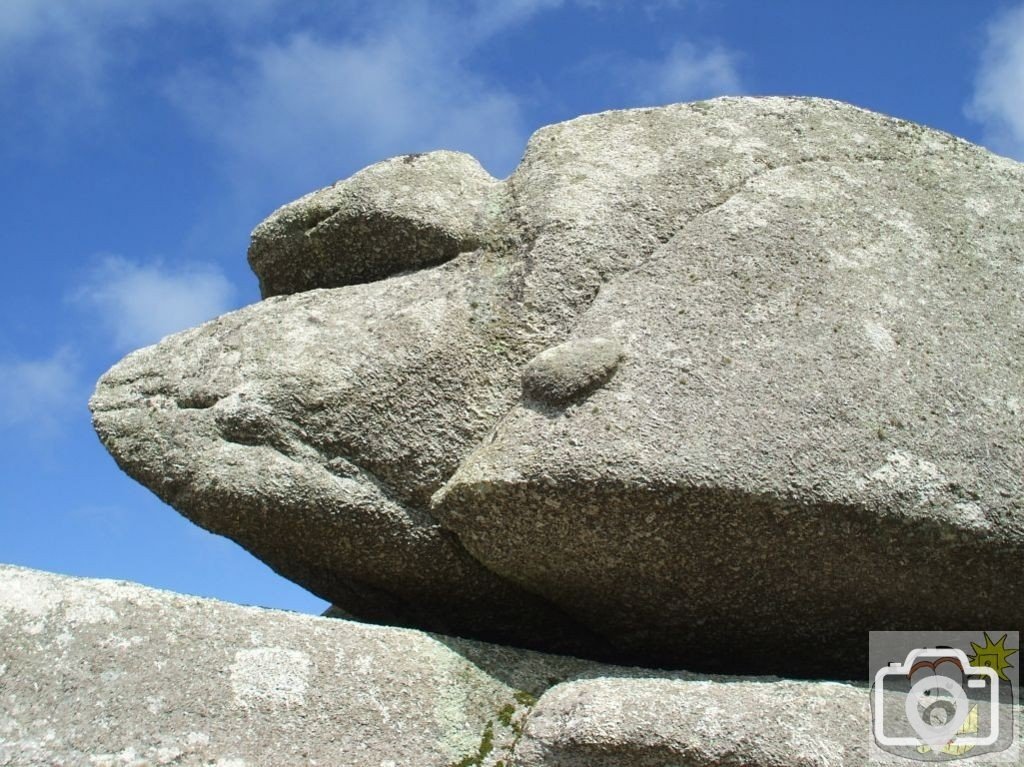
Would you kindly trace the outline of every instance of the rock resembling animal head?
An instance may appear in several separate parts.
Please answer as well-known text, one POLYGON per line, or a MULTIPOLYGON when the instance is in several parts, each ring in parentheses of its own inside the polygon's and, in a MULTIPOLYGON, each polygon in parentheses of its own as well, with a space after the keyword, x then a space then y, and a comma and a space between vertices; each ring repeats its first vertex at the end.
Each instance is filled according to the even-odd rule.
POLYGON ((196 523, 237 541, 285 575, 359 617, 598 657, 701 669, 846 676, 861 672, 866 628, 952 627, 1021 619, 1021 593, 1009 576, 1022 557, 1024 350, 1023 167, 935 131, 828 100, 732 99, 588 116, 537 131, 512 177, 495 181, 469 156, 443 152, 393 159, 283 207, 255 229, 249 257, 267 299, 132 354, 103 377, 92 402, 97 431, 123 468, 196 523), (936 567, 959 573, 935 588, 936 567))

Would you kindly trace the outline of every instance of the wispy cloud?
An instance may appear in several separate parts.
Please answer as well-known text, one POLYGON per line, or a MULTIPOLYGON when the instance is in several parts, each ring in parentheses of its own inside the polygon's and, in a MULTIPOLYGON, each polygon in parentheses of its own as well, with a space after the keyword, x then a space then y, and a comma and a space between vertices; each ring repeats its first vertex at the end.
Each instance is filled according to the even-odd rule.
POLYGON ((0 425, 7 427, 26 427, 35 435, 47 435, 57 430, 74 404, 84 403, 84 396, 78 379, 79 361, 72 351, 65 347, 44 358, 0 361, 0 425))
MULTIPOLYGON (((273 42, 239 49, 233 68, 184 69, 172 80, 166 92, 203 136, 216 142, 231 162, 234 174, 249 178, 262 172, 268 185, 297 192, 354 171, 371 162, 400 153, 446 148, 471 152, 496 176, 511 172, 533 127, 526 116, 530 96, 509 90, 474 68, 474 55, 499 36, 528 23, 544 13, 572 5, 588 13, 600 9, 626 13, 614 0, 508 0, 498 3, 481 0, 461 4, 440 0, 430 3, 398 2, 363 17, 356 35, 341 36, 307 30, 273 42)), ((680 100, 740 91, 734 55, 720 47, 704 49, 682 41, 661 60, 641 61, 616 59, 611 78, 626 80, 629 105, 680 100)))
POLYGON ((46 114, 46 119, 29 125, 34 133, 55 134, 82 120, 85 114, 99 114, 106 106, 111 89, 112 72, 135 64, 147 49, 140 39, 152 30, 178 24, 198 23, 205 26, 213 24, 236 32, 264 20, 283 0, 248 0, 244 3, 212 2, 205 0, 4 0, 0 5, 0 102, 11 119, 25 120, 26 104, 46 114))
POLYGON ((128 350, 154 343, 166 335, 191 327, 213 318, 233 308, 234 287, 215 267, 203 265, 167 266, 161 263, 137 264, 120 257, 111 256, 104 259, 87 277, 73 298, 94 310, 100 323, 110 335, 113 344, 120 350, 128 350))
POLYGON ((722 95, 737 95, 743 92, 735 53, 719 46, 703 49, 692 43, 683 41, 675 44, 663 58, 624 63, 622 69, 628 89, 638 104, 653 105, 686 101, 722 95))
POLYGON ((231 72, 184 70, 172 82, 167 92, 202 134, 216 141, 244 172, 262 171, 287 184, 306 183, 313 174, 350 172, 391 154, 449 148, 472 152, 495 173, 507 172, 518 158, 526 134, 519 99, 513 94, 473 71, 466 63, 467 56, 492 35, 557 2, 521 1, 458 17, 439 4, 428 13, 423 7, 402 5, 402 12, 377 20, 363 36, 340 38, 305 33, 293 35, 286 40, 242 50, 231 72))
MULTIPOLYGON (((539 13, 566 5, 565 0, 505 0, 501 3, 490 0, 476 0, 471 12, 461 19, 471 40, 475 42, 483 41, 509 28, 523 24, 539 13)), ((578 5, 600 5, 602 0, 575 0, 578 5)))
MULTIPOLYGON (((0 105, 18 120, 15 104, 34 101, 48 119, 19 133, 32 139, 88 124, 80 119, 86 111, 102 120, 120 77, 143 72, 157 92, 166 94, 202 140, 214 145, 229 177, 239 189, 275 189, 277 196, 298 193, 396 153, 448 148, 472 152, 497 176, 512 170, 533 125, 528 116, 535 94, 514 92, 478 66, 480 52, 495 39, 552 11, 574 6, 580 13, 629 13, 635 9, 624 0, 399 0, 381 5, 341 1, 297 6, 284 0, 248 0, 245 4, 204 0, 8 0, 0 5, 0 86, 13 77, 18 87, 0 89, 0 105), (216 53, 204 59, 198 50, 172 48, 190 57, 155 61, 146 41, 171 38, 193 28, 217 40, 216 53)), ((680 43, 662 61, 623 61, 610 76, 629 79, 629 105, 677 100, 738 90, 733 56, 727 52, 680 43)), ((651 0, 642 6, 650 13, 698 2, 694 0, 651 0)))
POLYGON ((1018 5, 1004 12, 989 24, 986 45, 982 53, 981 64, 975 80, 974 96, 967 108, 968 115, 982 123, 985 131, 985 140, 995 150, 1024 160, 1024 72, 1024 5, 1018 5))
POLYGON ((0 6, 0 55, 14 55, 36 44, 52 45, 52 53, 59 57, 63 53, 71 56, 48 64, 76 61, 76 54, 83 49, 98 52, 103 39, 127 30, 137 30, 171 21, 205 20, 237 27, 249 26, 265 19, 284 0, 248 0, 243 4, 214 2, 207 0, 5 0, 0 6))

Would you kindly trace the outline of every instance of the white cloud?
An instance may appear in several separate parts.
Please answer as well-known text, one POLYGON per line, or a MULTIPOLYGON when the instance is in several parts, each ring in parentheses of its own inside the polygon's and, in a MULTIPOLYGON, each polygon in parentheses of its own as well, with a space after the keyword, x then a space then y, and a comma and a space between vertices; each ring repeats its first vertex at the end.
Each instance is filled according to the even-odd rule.
POLYGON ((976 77, 974 95, 967 111, 970 116, 984 125, 986 141, 996 150, 1024 160, 1024 5, 1019 5, 1005 12, 991 23, 988 29, 987 43, 982 55, 981 65, 976 77))
MULTIPOLYGON (((592 9, 625 6, 620 0, 481 0, 461 4, 439 0, 428 3, 403 2, 382 6, 348 28, 361 30, 357 36, 342 37, 308 31, 266 44, 241 49, 231 71, 183 70, 171 82, 167 93, 204 136, 216 142, 231 159, 231 172, 247 180, 256 175, 267 187, 299 193, 391 155, 442 148, 464 150, 476 156, 492 173, 502 176, 514 169, 530 131, 524 113, 524 98, 477 72, 470 62, 474 54, 496 37, 526 23, 543 13, 572 5, 592 9)), ((701 56, 686 46, 679 46, 660 70, 647 67, 665 92, 735 89, 730 57, 718 49, 701 56), (695 68, 690 81, 684 81, 685 67, 695 68)))
POLYGON ((0 425, 5 427, 25 426, 37 434, 47 434, 59 427, 68 411, 74 404, 81 403, 84 412, 85 396, 77 379, 79 364, 77 356, 65 346, 47 358, 0 362, 0 425))
MULTIPOLYGON (((534 94, 512 92, 475 67, 474 57, 494 39, 548 12, 569 7, 588 13, 632 13, 636 8, 625 0, 400 0, 382 5, 340 1, 295 6, 282 0, 249 0, 244 4, 211 0, 1 0, 0 5, 0 86, 13 77, 21 87, 0 91, 0 105, 22 126, 18 145, 89 125, 80 119, 85 112, 101 118, 122 77, 140 73, 166 94, 202 137, 216 147, 237 191, 273 189, 280 199, 330 181, 390 155, 441 148, 469 151, 498 176, 513 169, 532 126, 525 113, 534 94), (165 38, 188 31, 189 25, 215 35, 208 59, 147 61, 154 35, 165 38)), ((701 50, 681 42, 661 62, 618 59, 614 72, 604 74, 612 84, 627 79, 628 105, 681 100, 739 90, 733 56, 722 49, 701 50)), ((651 0, 643 6, 649 13, 699 0, 651 0)))
MULTIPOLYGON (((83 112, 101 115, 121 76, 143 70, 150 83, 165 83, 164 91, 202 136, 218 148, 236 189, 274 189, 282 199, 396 153, 452 148, 471 152, 498 176, 513 169, 531 127, 524 113, 534 95, 513 93, 476 68, 473 58, 496 37, 551 11, 571 6, 589 12, 629 13, 635 8, 624 0, 402 0, 378 5, 345 1, 296 5, 282 0, 249 0, 242 4, 212 0, 3 0, 0 4, 0 81, 13 76, 25 87, 8 90, 0 107, 35 101, 43 110, 8 109, 15 119, 31 121, 21 136, 63 135, 65 128, 79 128, 83 112), (207 59, 147 61, 149 39, 184 33, 190 24, 206 33, 213 29, 216 42, 207 59), (44 122, 18 116, 46 113, 44 122)), ((632 76, 632 92, 646 104, 737 90, 732 57, 718 48, 704 52, 680 43, 664 62, 623 63, 632 76)), ((646 10, 678 6, 681 0, 649 0, 646 10)))
POLYGON ((341 39, 297 33, 284 41, 243 50, 231 73, 184 71, 172 81, 168 94, 205 136, 216 141, 233 160, 233 170, 243 175, 263 171, 275 184, 305 189, 313 178, 323 183, 323 173, 345 174, 389 155, 442 148, 470 151, 494 172, 506 173, 520 156, 526 132, 518 98, 475 72, 464 63, 467 56, 492 34, 556 3, 547 0, 521 0, 460 18, 445 12, 440 4, 430 13, 409 9, 375 21, 376 26, 363 37, 341 39))
POLYGON ((231 172, 244 177, 243 186, 263 172, 277 188, 288 182, 308 187, 311 169, 353 170, 384 155, 443 147, 464 148, 505 171, 516 161, 525 135, 517 98, 469 70, 463 60, 488 38, 566 0, 403 1, 378 5, 339 1, 296 6, 283 0, 248 0, 244 3, 209 0, 0 0, 0 106, 22 125, 21 139, 55 138, 84 125, 83 116, 104 117, 123 77, 143 71, 157 83, 171 81, 166 91, 201 133, 227 152, 231 172), (146 62, 152 36, 182 34, 191 24, 218 41, 207 60, 146 62))
POLYGON ((232 308, 234 287, 219 271, 210 266, 190 265, 172 269, 158 263, 140 265, 119 257, 107 257, 92 271, 74 297, 97 312, 100 322, 109 333, 115 346, 122 350, 133 349, 154 343, 166 335, 191 327, 213 318, 232 308))
POLYGON ((101 38, 127 29, 139 29, 167 21, 200 18, 233 26, 246 26, 264 19, 268 13, 281 4, 281 0, 248 0, 243 4, 219 2, 215 0, 5 0, 0 6, 0 53, 12 53, 21 47, 40 42, 54 43, 53 53, 59 55, 69 42, 74 49, 84 42, 92 49, 101 38))
POLYGON ((721 47, 713 47, 703 51, 690 42, 677 42, 663 59, 628 63, 624 68, 630 88, 639 103, 654 105, 686 101, 724 95, 737 95, 743 92, 735 54, 721 47))
MULTIPOLYGON (((540 12, 557 8, 565 4, 563 0, 503 0, 499 3, 492 0, 477 0, 474 10, 465 20, 471 36, 476 40, 484 40, 508 28, 524 23, 540 12)), ((581 0, 576 0, 580 4, 589 4, 581 0)))

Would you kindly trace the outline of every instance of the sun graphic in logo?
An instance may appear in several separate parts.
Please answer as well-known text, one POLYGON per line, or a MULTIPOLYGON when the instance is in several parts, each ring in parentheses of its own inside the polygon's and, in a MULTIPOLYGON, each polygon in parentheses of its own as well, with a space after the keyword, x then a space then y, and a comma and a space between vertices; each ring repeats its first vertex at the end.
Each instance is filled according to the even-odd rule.
POLYGON ((1008 657, 1018 652, 1019 650, 1005 647, 1006 633, 998 641, 993 642, 986 631, 984 634, 985 644, 981 645, 971 642, 971 646, 974 654, 970 656, 971 665, 978 667, 987 667, 996 672, 1001 680, 1009 682, 1005 669, 1014 667, 1007 661, 1008 657))

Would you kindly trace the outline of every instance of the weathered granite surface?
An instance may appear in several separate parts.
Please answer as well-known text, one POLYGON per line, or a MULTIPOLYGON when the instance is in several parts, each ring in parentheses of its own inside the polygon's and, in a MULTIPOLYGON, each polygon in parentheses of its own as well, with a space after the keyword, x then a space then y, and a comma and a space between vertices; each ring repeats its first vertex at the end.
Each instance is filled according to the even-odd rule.
POLYGON ((409 630, 241 606, 169 593, 122 582, 72 578, 0 564, 0 766, 137 767, 163 765, 378 767, 715 767, 726 763, 759 767, 861 767, 867 763, 869 717, 866 688, 840 683, 714 676, 611 666, 409 630))
POLYGON ((130 355, 103 377, 92 401, 96 429, 121 466, 194 521, 237 541, 282 573, 359 617, 598 657, 702 669, 856 676, 863 670, 866 629, 1024 623, 1019 569, 1024 537, 1024 166, 933 130, 823 99, 741 98, 587 116, 539 130, 509 180, 491 180, 466 156, 444 153, 391 160, 281 209, 255 230, 250 259, 268 295, 286 292, 130 355), (812 655, 791 652, 809 641, 823 649, 812 655))
POLYGON ((494 765, 508 759, 532 701, 553 682, 578 674, 593 664, 401 629, 246 607, 169 593, 122 582, 73 578, 0 565, 0 765, 83 765, 115 767, 149 765, 218 765, 222 767, 309 765, 351 767, 494 765))

